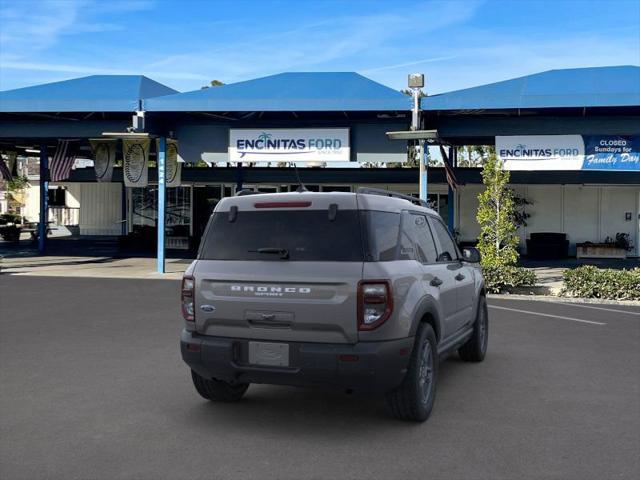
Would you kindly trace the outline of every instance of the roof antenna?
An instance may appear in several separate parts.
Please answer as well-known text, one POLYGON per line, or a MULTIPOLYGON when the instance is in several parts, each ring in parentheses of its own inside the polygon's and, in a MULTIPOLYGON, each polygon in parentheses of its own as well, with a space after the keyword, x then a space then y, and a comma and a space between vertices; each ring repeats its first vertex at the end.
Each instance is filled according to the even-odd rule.
POLYGON ((295 162, 292 163, 292 164, 294 168, 298 184, 298 189, 297 187, 296 192, 300 193, 307 192, 309 191, 307 189, 302 182, 295 162))

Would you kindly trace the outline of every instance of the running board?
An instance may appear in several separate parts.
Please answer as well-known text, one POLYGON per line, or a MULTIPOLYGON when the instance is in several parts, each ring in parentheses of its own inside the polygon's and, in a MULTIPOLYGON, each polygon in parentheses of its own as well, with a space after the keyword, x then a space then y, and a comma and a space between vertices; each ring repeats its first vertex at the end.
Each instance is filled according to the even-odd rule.
POLYGON ((438 354, 440 358, 446 356, 464 344, 471 336, 473 332, 473 326, 468 326, 454 335, 444 343, 438 344, 438 354))

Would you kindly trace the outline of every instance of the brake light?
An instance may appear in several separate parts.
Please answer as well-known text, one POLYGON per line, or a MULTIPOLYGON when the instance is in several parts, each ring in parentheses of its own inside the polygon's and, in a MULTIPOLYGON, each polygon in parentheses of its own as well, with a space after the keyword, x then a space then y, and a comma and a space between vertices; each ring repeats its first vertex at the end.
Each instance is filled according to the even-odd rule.
POLYGON ((261 208, 302 208, 309 207, 313 204, 309 201, 294 201, 290 202, 260 202, 254 203, 254 207, 258 209, 261 208))
POLYGON ((372 330, 377 328, 389 318, 393 309, 393 300, 391 287, 391 283, 387 280, 369 280, 358 283, 358 330, 372 330))
POLYGON ((190 322, 195 322, 194 296, 194 290, 195 282, 194 278, 189 276, 185 276, 182 280, 181 295, 181 300, 182 314, 185 321, 190 322))

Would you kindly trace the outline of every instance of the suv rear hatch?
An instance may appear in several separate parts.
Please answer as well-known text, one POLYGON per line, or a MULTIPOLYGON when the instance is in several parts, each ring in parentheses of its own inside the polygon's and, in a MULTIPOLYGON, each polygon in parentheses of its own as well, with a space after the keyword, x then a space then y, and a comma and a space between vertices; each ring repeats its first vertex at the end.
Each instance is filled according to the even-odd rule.
POLYGON ((194 273, 196 285, 195 306, 196 329, 201 334, 225 337, 285 341, 336 343, 355 343, 357 339, 357 288, 363 271, 363 248, 356 196, 352 194, 330 194, 298 193, 294 194, 255 195, 225 199, 218 206, 210 221, 204 236, 194 273))

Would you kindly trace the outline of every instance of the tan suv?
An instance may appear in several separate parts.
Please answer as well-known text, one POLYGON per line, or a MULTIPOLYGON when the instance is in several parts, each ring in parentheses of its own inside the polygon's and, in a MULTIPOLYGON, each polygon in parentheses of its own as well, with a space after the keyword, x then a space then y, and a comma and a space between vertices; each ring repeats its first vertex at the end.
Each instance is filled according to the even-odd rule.
POLYGON ((464 360, 481 361, 487 349, 488 321, 484 288, 477 249, 465 249, 461 254, 440 217, 418 200, 382 190, 362 189, 355 193, 310 193, 254 194, 225 198, 217 205, 204 234, 198 256, 187 270, 182 283, 182 308, 185 324, 181 339, 182 358, 190 367, 195 388, 205 399, 234 402, 242 397, 250 383, 339 387, 344 389, 385 393, 388 408, 395 417, 423 422, 430 414, 435 398, 439 359, 456 349, 464 360))

